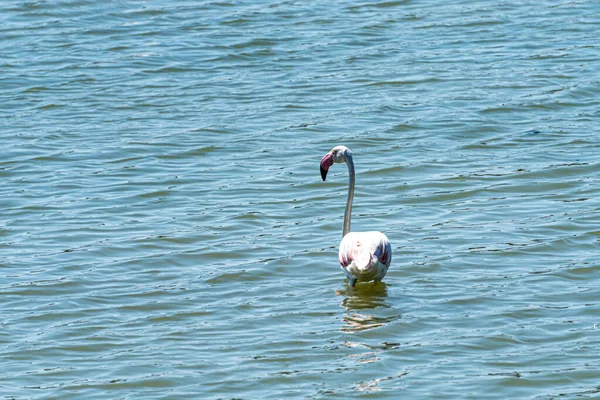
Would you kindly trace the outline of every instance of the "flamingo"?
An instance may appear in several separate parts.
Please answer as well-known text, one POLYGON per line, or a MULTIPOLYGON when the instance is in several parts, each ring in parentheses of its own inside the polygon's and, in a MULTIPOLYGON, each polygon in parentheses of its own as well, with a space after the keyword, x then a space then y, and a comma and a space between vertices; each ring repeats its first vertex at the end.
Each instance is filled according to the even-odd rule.
POLYGON ((344 146, 336 146, 321 159, 320 168, 322 178, 325 182, 328 170, 335 163, 346 163, 349 171, 349 188, 343 224, 343 237, 340 243, 338 257, 341 267, 349 281, 353 288, 358 281, 365 282, 373 281, 378 284, 384 278, 391 263, 392 255, 391 245, 386 235, 378 231, 358 232, 350 232, 351 218, 351 212, 355 186, 355 171, 351 149, 344 146))

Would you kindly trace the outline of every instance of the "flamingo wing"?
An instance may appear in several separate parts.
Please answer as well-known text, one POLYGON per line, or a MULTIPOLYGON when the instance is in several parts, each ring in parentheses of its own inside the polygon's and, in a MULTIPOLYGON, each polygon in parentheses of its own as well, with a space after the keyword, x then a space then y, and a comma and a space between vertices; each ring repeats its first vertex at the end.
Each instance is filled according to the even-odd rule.
POLYGON ((389 267, 392 258, 391 245, 389 241, 385 235, 382 233, 378 239, 374 254, 380 262, 387 267, 389 267))

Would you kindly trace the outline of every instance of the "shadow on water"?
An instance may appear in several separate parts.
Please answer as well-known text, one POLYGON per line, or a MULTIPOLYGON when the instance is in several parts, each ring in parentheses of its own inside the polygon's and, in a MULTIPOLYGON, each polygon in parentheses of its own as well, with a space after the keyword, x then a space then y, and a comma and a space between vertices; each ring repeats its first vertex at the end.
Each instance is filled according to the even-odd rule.
POLYGON ((386 283, 382 282, 376 284, 372 282, 366 283, 359 283, 354 287, 347 286, 345 289, 337 290, 336 294, 343 297, 342 306, 349 311, 371 309, 382 307, 387 308, 391 307, 387 301, 388 293, 388 289, 386 283))
POLYGON ((377 284, 371 283, 359 283, 353 288, 348 286, 344 289, 336 291, 336 295, 344 297, 340 305, 347 311, 343 317, 344 325, 340 328, 344 332, 356 332, 368 330, 383 326, 390 322, 399 318, 399 315, 389 316, 381 316, 375 315, 377 309, 391 309, 392 307, 388 301, 388 289, 386 283, 382 282, 377 284), (373 310, 370 312, 365 312, 368 310, 373 310))

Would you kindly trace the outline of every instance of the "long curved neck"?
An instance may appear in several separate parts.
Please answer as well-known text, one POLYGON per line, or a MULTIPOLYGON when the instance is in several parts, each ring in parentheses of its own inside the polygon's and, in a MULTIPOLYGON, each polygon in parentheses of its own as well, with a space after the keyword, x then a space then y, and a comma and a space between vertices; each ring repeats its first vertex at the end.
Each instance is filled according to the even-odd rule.
POLYGON ((355 184, 355 171, 352 156, 350 156, 346 159, 346 163, 348 167, 349 175, 349 182, 348 195, 346 207, 344 216, 343 231, 343 237, 350 232, 351 226, 351 213, 354 194, 355 184))

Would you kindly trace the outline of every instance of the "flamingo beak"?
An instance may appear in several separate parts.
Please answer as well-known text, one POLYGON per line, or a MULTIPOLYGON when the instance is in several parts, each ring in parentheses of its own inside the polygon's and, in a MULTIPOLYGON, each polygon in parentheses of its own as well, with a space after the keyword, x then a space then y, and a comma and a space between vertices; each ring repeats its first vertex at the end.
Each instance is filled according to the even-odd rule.
POLYGON ((324 156, 323 157, 320 163, 320 170, 323 182, 324 180, 325 182, 328 170, 333 164, 333 155, 330 151, 330 153, 328 153, 324 156))

